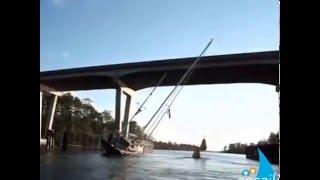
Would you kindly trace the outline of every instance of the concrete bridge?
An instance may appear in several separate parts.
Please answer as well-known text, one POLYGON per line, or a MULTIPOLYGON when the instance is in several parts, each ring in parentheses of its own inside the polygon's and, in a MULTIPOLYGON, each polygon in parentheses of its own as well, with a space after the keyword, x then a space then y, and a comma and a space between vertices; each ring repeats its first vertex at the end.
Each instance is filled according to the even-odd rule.
MULTIPOLYGON (((99 89, 116 89, 115 121, 120 132, 127 136, 129 130, 128 123, 131 103, 131 99, 135 91, 155 86, 161 77, 166 73, 167 75, 160 86, 173 86, 175 85, 197 57, 191 57, 187 58, 183 58, 140 62, 89 67, 68 69, 40 72, 40 104, 42 103, 42 92, 48 92, 55 95, 54 101, 52 107, 48 130, 52 130, 52 126, 55 108, 58 98, 64 91, 90 90, 99 89), (122 98, 125 98, 125 104, 124 116, 121 117, 122 98), (121 127, 122 123, 124 120, 124 127, 121 127)), ((197 65, 195 70, 186 85, 220 84, 235 83, 260 83, 272 85, 279 87, 279 51, 268 51, 264 52, 259 52, 236 54, 221 55, 215 56, 203 56, 197 65)), ((42 121, 41 118, 42 107, 40 106, 40 125, 42 121)), ((41 137, 41 125, 40 128, 40 142, 45 142, 41 137)))

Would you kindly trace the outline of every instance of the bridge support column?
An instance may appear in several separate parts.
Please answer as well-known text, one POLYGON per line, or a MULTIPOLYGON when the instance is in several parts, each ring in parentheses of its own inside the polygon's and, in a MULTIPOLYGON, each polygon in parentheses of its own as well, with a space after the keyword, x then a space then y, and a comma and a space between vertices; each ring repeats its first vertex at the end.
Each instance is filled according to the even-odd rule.
POLYGON ((46 144, 47 150, 48 150, 52 149, 54 146, 54 130, 52 128, 55 112, 57 102, 58 98, 58 95, 54 94, 54 99, 52 107, 50 114, 49 127, 48 126, 47 141, 47 146, 46 144))
POLYGON ((54 99, 53 104, 50 115, 49 128, 49 130, 52 130, 52 128, 55 112, 56 106, 58 98, 58 95, 54 94, 54 99))
POLYGON ((54 145, 54 132, 52 127, 53 125, 54 117, 57 103, 58 97, 59 96, 60 96, 64 93, 58 92, 47 92, 54 95, 54 97, 52 105, 49 105, 49 109, 51 110, 48 115, 48 119, 49 119, 45 125, 44 126, 44 134, 46 137, 46 139, 42 139, 42 110, 43 106, 42 105, 43 97, 43 93, 44 92, 40 91, 40 145, 42 144, 46 144, 46 148, 47 150, 52 149, 52 148, 54 145))
POLYGON ((41 143, 41 137, 42 123, 42 98, 43 94, 40 90, 40 145, 41 143))
POLYGON ((116 90, 116 98, 115 115, 115 119, 116 127, 118 127, 119 132, 123 134, 126 137, 128 137, 129 131, 129 118, 130 114, 131 100, 134 93, 134 90, 131 89, 126 86, 125 86, 122 82, 116 90), (123 100, 125 100, 124 106, 125 105, 124 109, 122 109, 123 105, 122 104, 123 100))

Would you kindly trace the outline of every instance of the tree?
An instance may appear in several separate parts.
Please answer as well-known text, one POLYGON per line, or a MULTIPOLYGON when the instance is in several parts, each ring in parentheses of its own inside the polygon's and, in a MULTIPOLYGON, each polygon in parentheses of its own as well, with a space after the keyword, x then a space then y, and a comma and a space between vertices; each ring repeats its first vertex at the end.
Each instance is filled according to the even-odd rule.
POLYGON ((83 99, 82 100, 83 104, 88 104, 88 105, 92 103, 94 101, 89 98, 85 98, 83 99))
POLYGON ((227 146, 224 146, 224 150, 226 153, 227 149, 227 146))
POLYGON ((258 141, 258 145, 262 145, 267 144, 267 141, 265 139, 263 140, 258 141))
POLYGON ((228 150, 232 152, 235 150, 235 144, 229 144, 229 146, 228 150))
MULTIPOLYGON (((55 141, 59 144, 63 137, 64 132, 69 132, 71 138, 69 142, 75 144, 83 143, 85 145, 92 142, 97 142, 100 140, 96 137, 102 137, 105 129, 109 131, 113 131, 117 129, 114 119, 111 115, 111 111, 105 110, 101 113, 96 110, 91 104, 92 100, 89 101, 86 97, 82 102, 78 97, 73 96, 69 93, 62 95, 58 98, 53 127, 55 131, 55 141)), ((44 127, 48 128, 48 121, 50 114, 50 107, 54 97, 50 94, 44 93, 43 96, 43 110, 42 114, 43 118, 43 130, 45 129, 44 127)), ((130 127, 129 131, 141 137, 145 137, 145 134, 143 134, 140 126, 134 121, 130 122, 130 127)), ((45 134, 44 132, 41 133, 45 134)))
POLYGON ((104 123, 108 121, 112 121, 113 119, 113 117, 111 115, 111 111, 105 110, 100 114, 104 123))
POLYGON ((272 132, 271 131, 268 141, 269 144, 279 144, 279 132, 276 134, 272 132))

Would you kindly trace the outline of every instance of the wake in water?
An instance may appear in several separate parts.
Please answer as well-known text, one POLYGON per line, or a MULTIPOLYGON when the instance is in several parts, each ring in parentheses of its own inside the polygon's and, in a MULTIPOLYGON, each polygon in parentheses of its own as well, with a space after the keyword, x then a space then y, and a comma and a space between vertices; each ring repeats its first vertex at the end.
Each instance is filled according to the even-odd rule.
MULTIPOLYGON (((186 157, 188 156, 184 157, 175 157, 175 159, 194 159, 196 158, 190 157, 186 157)), ((197 158, 196 160, 209 160, 213 158, 202 157, 201 158, 197 158)))

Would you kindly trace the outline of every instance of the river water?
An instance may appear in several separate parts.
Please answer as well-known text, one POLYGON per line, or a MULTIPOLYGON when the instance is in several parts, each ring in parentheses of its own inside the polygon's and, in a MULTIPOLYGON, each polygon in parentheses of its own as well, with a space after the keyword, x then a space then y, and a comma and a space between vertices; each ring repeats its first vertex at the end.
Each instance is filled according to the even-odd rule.
MULTIPOLYGON (((40 180, 102 180, 113 179, 117 180, 128 179, 156 179, 160 180, 175 179, 196 179, 237 180, 243 177, 241 173, 243 169, 249 169, 250 167, 254 167, 258 168, 258 162, 256 161, 246 159, 244 155, 205 152, 201 153, 202 159, 195 159, 191 158, 193 152, 182 151, 160 150, 154 150, 154 153, 147 153, 137 157, 113 158, 109 158, 101 156, 101 152, 90 152, 86 151, 70 152, 48 153, 40 155, 40 180)), ((279 173, 279 166, 273 166, 274 170, 279 173)))

